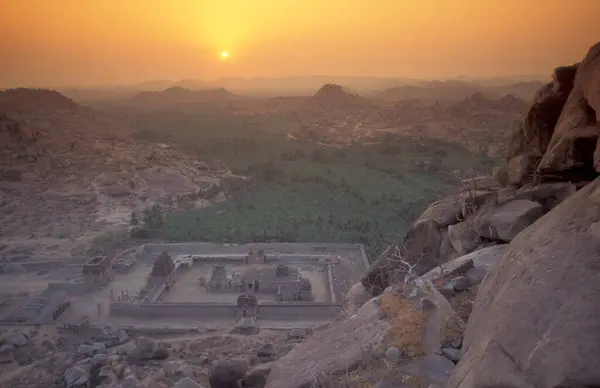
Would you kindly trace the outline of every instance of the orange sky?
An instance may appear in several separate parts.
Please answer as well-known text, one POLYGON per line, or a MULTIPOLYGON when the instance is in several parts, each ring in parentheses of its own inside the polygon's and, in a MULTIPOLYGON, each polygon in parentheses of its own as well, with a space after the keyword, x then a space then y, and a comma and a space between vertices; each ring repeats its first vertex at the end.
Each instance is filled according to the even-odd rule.
POLYGON ((275 76, 319 74, 344 75, 401 76, 422 78, 527 74, 549 74, 554 66, 580 60, 591 44, 600 39, 600 0, 83 0, 0 0, 0 87, 24 86, 118 84, 160 79, 212 79, 229 76, 275 76), (224 62, 218 57, 221 50, 229 50, 230 58, 224 62))

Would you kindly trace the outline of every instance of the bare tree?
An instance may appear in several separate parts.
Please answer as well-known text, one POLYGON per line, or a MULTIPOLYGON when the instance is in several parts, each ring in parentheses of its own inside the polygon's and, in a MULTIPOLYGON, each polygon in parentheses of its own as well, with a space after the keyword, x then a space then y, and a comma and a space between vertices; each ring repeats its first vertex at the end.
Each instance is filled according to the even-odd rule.
POLYGON ((406 284, 419 276, 415 271, 415 269, 426 255, 423 252, 416 261, 412 264, 405 260, 402 256, 400 252, 400 247, 396 246, 390 260, 398 264, 399 268, 397 269, 398 279, 402 274, 402 284, 406 284))

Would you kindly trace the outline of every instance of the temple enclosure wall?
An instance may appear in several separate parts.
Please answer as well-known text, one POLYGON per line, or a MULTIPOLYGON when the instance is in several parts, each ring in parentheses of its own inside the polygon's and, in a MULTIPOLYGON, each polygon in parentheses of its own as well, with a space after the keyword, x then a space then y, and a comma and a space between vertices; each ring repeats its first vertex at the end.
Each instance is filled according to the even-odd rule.
POLYGON ((307 303, 305 304, 261 304, 258 308, 258 319, 265 319, 292 320, 313 319, 323 319, 332 318, 338 315, 341 310, 341 306, 327 303, 307 303))
POLYGON ((234 319, 237 311, 236 306, 231 304, 189 303, 150 303, 137 305, 126 303, 112 303, 110 314, 116 316, 166 318, 170 317, 206 319, 234 319))
POLYGON ((370 265, 369 264, 363 244, 329 243, 252 243, 236 245, 232 244, 196 243, 180 243, 166 244, 148 243, 140 246, 136 252, 136 257, 143 258, 149 255, 154 255, 159 254, 165 251, 172 255, 183 254, 246 254, 251 250, 263 250, 267 255, 271 253, 292 254, 300 252, 306 253, 311 252, 317 253, 313 248, 320 247, 328 251, 356 251, 357 255, 361 256, 366 266, 370 265))
MULTIPOLYGON (((234 304, 214 303, 146 303, 137 305, 128 303, 111 303, 110 313, 115 316, 167 318, 172 317, 214 320, 225 319, 235 319, 237 312, 237 308, 234 304)), ((275 303, 259 304, 257 318, 262 319, 280 319, 291 320, 332 318, 338 315, 342 306, 325 303, 275 303)))
POLYGON ((19 273, 28 272, 49 271, 67 267, 81 267, 81 264, 74 264, 72 260, 59 258, 55 260, 30 260, 17 262, 3 263, 0 264, 0 270, 5 273, 19 273))

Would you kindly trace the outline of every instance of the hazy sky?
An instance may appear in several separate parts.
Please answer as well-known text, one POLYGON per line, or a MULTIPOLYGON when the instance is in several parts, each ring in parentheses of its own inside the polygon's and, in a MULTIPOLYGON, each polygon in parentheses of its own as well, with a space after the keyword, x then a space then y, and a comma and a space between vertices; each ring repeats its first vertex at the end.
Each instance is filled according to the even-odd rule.
POLYGON ((314 74, 396 76, 423 78, 528 74, 550 74, 553 66, 579 61, 591 45, 600 39, 600 0, 0 0, 0 87, 117 84, 141 82, 146 80, 195 78, 206 79, 233 76, 277 76, 314 74), (224 50, 230 51, 229 59, 222 60, 219 53, 224 50))

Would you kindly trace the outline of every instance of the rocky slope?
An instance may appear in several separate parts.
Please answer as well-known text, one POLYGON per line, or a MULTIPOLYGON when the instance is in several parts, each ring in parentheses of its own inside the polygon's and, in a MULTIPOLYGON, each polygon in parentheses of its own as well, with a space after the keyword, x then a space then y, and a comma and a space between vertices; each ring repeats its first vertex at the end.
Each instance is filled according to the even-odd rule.
POLYGON ((230 175, 229 171, 216 164, 211 165, 197 159, 192 155, 173 150, 168 145, 138 142, 132 138, 129 128, 106 119, 95 111, 82 107, 58 93, 46 90, 17 89, 0 92, 0 231, 2 238, 3 255, 7 258, 15 257, 15 248, 19 253, 16 258, 42 254, 70 256, 69 250, 84 246, 89 239, 108 230, 128 224, 132 210, 141 209, 155 203, 173 206, 206 206, 214 197, 206 198, 202 193, 230 175), (192 196, 186 205, 177 200, 186 195, 192 196))
POLYGON ((363 278, 347 295, 345 315, 322 332, 315 335, 273 364, 266 384, 267 388, 334 387, 413 387, 444 386, 449 388, 502 387, 572 387, 595 386, 599 385, 600 317, 595 311, 600 304, 598 278, 600 274, 598 225, 600 220, 598 149, 595 145, 600 131, 597 123, 600 99, 600 46, 598 42, 579 65, 555 69, 552 82, 539 91, 520 127, 513 133, 509 151, 509 170, 495 169, 496 185, 481 185, 474 181, 458 194, 433 203, 414 224, 411 230, 381 255, 363 278), (533 165, 522 162, 515 170, 515 160, 538 161, 533 165))

